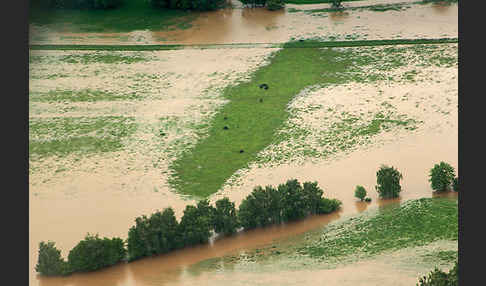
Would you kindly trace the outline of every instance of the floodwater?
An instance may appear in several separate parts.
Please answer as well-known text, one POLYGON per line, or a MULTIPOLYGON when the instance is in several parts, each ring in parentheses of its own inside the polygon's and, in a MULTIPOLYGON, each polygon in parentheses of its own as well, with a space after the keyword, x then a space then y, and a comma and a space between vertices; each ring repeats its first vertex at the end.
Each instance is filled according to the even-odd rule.
MULTIPOLYGON (((135 31, 128 33, 72 33, 68 31, 54 31, 40 26, 30 25, 30 44, 37 44, 176 44, 193 45, 204 44, 281 43, 286 42, 294 38, 304 38, 319 37, 330 40, 368 39, 421 38, 431 38, 458 37, 458 4, 444 5, 438 3, 425 5, 410 4, 410 8, 399 11, 386 11, 382 12, 363 9, 329 13, 309 14, 302 12, 288 12, 290 8, 303 9, 307 6, 314 8, 327 8, 329 5, 289 5, 287 9, 269 11, 263 8, 245 8, 223 9, 216 11, 200 13, 196 20, 192 23, 192 27, 184 30, 164 31, 135 31)), ((360 1, 346 6, 365 6, 374 3, 378 4, 383 2, 377 1, 360 1)))
MULTIPOLYGON (((325 196, 342 200, 343 204, 342 210, 335 214, 312 217, 299 222, 241 233, 233 237, 218 239, 212 243, 182 250, 152 258, 148 258, 127 264, 122 264, 89 274, 77 274, 64 278, 48 278, 36 276, 31 267, 31 285, 161 285, 184 284, 185 270, 190 265, 203 260, 253 248, 270 243, 276 239, 287 237, 320 227, 345 215, 358 213, 370 208, 417 198, 437 196, 432 191, 427 180, 428 172, 432 166, 442 160, 448 162, 457 169, 457 128, 452 128, 442 133, 431 135, 416 134, 398 142, 371 150, 354 153, 340 160, 323 165, 311 164, 297 168, 278 167, 254 184, 265 184, 269 178, 285 180, 292 177, 302 180, 317 180, 320 186, 324 186, 325 196), (388 200, 379 200, 373 188, 376 178, 375 173, 381 163, 386 163, 397 167, 403 174, 402 191, 400 199, 388 200), (358 203, 354 197, 354 187, 358 184, 364 185, 372 199, 371 203, 358 203)), ((95 194, 84 201, 64 199, 59 201, 51 200, 44 202, 37 200, 31 206, 31 213, 44 216, 45 221, 49 221, 49 227, 44 227, 43 233, 46 238, 55 238, 56 242, 66 242, 69 237, 70 229, 56 227, 62 218, 56 219, 54 213, 61 214, 65 212, 79 214, 79 221, 73 221, 70 227, 74 229, 86 227, 86 221, 90 224, 104 224, 104 235, 120 234, 120 230, 128 231, 128 226, 134 217, 128 218, 128 214, 134 214, 140 210, 155 207, 157 199, 134 197, 126 201, 127 208, 119 209, 119 198, 104 197, 103 194, 95 194), (45 212, 41 210, 48 207, 56 208, 56 212, 45 212), (51 213, 53 217, 45 217, 45 213, 51 213), (103 213, 103 219, 96 218, 103 213), (111 213, 111 217, 107 218, 106 213, 111 213)), ((453 193, 449 193, 445 196, 458 196, 453 193)), ((173 206, 180 211, 182 206, 173 206)))
MULTIPOLYGON (((148 192, 139 188, 146 179, 162 179, 166 176, 157 173, 129 172, 122 181, 138 187, 132 189, 110 190, 110 184, 103 172, 85 170, 90 184, 73 184, 80 181, 66 177, 66 188, 46 189, 39 193, 38 185, 31 189, 29 197, 30 285, 124 285, 204 285, 208 284, 219 285, 228 283, 245 285, 269 282, 283 286, 288 281, 299 283, 294 277, 326 277, 329 272, 318 273, 311 272, 287 273, 263 280, 258 276, 240 273, 217 274, 212 273, 192 274, 187 271, 188 266, 203 260, 253 248, 270 243, 274 240, 284 238, 323 226, 345 215, 356 214, 375 207, 421 197, 444 196, 435 194, 431 191, 428 180, 428 170, 439 161, 447 161, 457 170, 457 118, 452 127, 437 132, 416 133, 387 145, 354 152, 335 161, 300 166, 286 165, 266 170, 257 170, 246 177, 243 185, 231 189, 229 196, 238 205, 254 186, 280 183, 294 177, 302 181, 318 181, 326 197, 337 198, 343 202, 342 210, 335 214, 311 217, 299 222, 241 233, 231 237, 217 239, 211 243, 125 264, 121 264, 88 274, 77 274, 63 278, 50 278, 37 276, 34 269, 39 241, 54 240, 65 258, 75 244, 82 239, 82 233, 90 232, 109 237, 118 236, 125 238, 136 217, 169 206, 174 208, 176 215, 180 219, 185 205, 195 203, 163 190, 148 192), (379 200, 374 187, 378 168, 383 163, 397 167, 403 174, 401 199, 396 200, 379 200), (364 186, 372 199, 372 203, 358 202, 354 197, 354 187, 359 184, 364 186)), ((173 32, 139 31, 126 34, 76 34, 67 32, 57 33, 31 26, 31 44, 189 44, 272 43, 289 41, 291 37, 354 35, 368 39, 457 37, 457 5, 444 6, 434 5, 415 5, 403 11, 374 12, 370 11, 346 11, 342 13, 326 13, 327 17, 312 16, 301 12, 291 13, 285 10, 271 12, 258 8, 229 9, 201 14, 191 29, 173 32), (128 36, 128 40, 120 40, 123 36, 128 36)), ((125 161, 121 160, 105 168, 121 169, 125 161)), ((341 277, 351 272, 339 272, 341 277)), ((353 281, 367 281, 362 277, 353 281)), ((451 192, 445 196, 457 196, 451 192)), ((303 281, 319 283, 324 281, 303 281)), ((396 277, 397 273, 389 271, 396 277)))

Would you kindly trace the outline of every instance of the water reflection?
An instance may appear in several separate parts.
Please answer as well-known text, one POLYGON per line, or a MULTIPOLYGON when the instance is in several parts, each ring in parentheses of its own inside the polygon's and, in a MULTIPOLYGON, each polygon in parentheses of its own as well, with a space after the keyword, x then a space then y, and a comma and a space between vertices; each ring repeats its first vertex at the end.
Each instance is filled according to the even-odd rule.
POLYGON ((433 8, 434 12, 441 14, 448 12, 449 9, 450 11, 451 5, 452 3, 445 1, 441 2, 436 2, 432 3, 431 7, 433 8))
POLYGON ((333 21, 342 21, 348 18, 349 16, 349 12, 341 11, 336 11, 334 12, 329 12, 329 19, 333 21))
POLYGON ((121 263, 114 266, 96 271, 92 272, 82 273, 76 273, 66 277, 52 277, 38 276, 38 281, 40 286, 83 286, 87 285, 94 286, 99 286, 114 285, 112 286, 123 285, 127 280, 127 271, 128 265, 125 263, 121 263))
POLYGON ((366 210, 369 204, 370 203, 368 203, 364 201, 356 201, 355 204, 356 209, 358 213, 361 213, 366 210))

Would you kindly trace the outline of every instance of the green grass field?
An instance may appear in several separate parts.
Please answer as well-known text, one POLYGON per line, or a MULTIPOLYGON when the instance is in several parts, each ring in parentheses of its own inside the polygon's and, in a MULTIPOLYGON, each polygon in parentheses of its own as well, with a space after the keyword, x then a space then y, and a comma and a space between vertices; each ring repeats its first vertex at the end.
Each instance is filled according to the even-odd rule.
MULTIPOLYGON (((206 137, 200 140, 195 147, 179 156, 170 168, 175 172, 170 182, 178 192, 199 197, 205 197, 217 191, 237 170, 247 167, 249 163, 255 160, 258 153, 270 144, 275 144, 296 134, 280 135, 275 134, 289 117, 287 106, 294 96, 307 87, 317 85, 322 86, 352 82, 370 82, 387 79, 386 74, 380 73, 364 72, 363 67, 379 61, 382 73, 407 64, 405 53, 412 50, 431 64, 436 62, 431 58, 425 59, 433 46, 416 45, 409 47, 388 47, 376 53, 373 47, 359 50, 324 48, 312 48, 312 41, 305 43, 291 43, 274 54, 269 65, 262 67, 253 74, 250 81, 226 88, 223 93, 223 97, 229 100, 209 123, 210 128, 206 137), (269 90, 260 89, 259 84, 268 83, 269 90)), ((411 118, 400 120, 379 115, 373 121, 363 123, 358 120, 359 126, 350 126, 356 122, 343 117, 344 123, 332 129, 338 134, 345 129, 350 132, 348 143, 355 144, 354 137, 378 134, 385 122, 405 127, 414 122, 411 118)), ((437 60, 445 63, 454 60, 445 57, 437 60)), ((328 134, 330 139, 338 137, 328 134)), ((337 148, 349 148, 343 145, 337 148)))
POLYGON ((140 0, 125 0, 123 5, 120 8, 108 10, 69 10, 71 9, 48 10, 36 7, 32 7, 30 12, 29 19, 29 23, 43 26, 47 25, 51 29, 56 30, 65 29, 67 26, 71 32, 129 32, 137 30, 155 30, 159 31, 164 30, 185 29, 191 27, 191 22, 197 17, 197 13, 186 12, 179 10, 154 9, 146 1, 140 0))
POLYGON ((50 118, 46 119, 42 118, 32 119, 29 120, 29 156, 32 158, 43 158, 55 155, 60 157, 75 153, 82 154, 109 152, 120 150, 123 146, 122 140, 134 133, 136 129, 136 125, 133 118, 116 116, 104 116, 106 117, 83 118, 76 118, 72 117, 62 118, 50 118))
MULTIPOLYGON (((358 252, 368 255, 373 255, 388 250, 394 250, 416 246, 422 246, 438 240, 449 240, 456 241, 458 237, 458 201, 445 198, 423 198, 406 202, 399 207, 385 207, 379 210, 376 215, 369 217, 356 217, 341 224, 337 224, 324 230, 318 238, 307 246, 299 249, 300 253, 324 260, 335 257, 354 255, 358 252)), ((445 257, 451 254, 444 253, 445 257)))
MULTIPOLYGON (((270 265, 278 265, 277 268, 303 269, 316 267, 320 269, 349 263, 362 259, 372 259, 378 255, 397 251, 402 249, 426 247, 436 242, 443 243, 450 245, 458 241, 458 205, 456 199, 444 198, 423 198, 415 200, 411 200, 401 204, 391 204, 385 207, 375 208, 355 216, 343 218, 322 228, 284 239, 262 247, 246 251, 242 254, 235 253, 220 257, 205 260, 191 266, 191 271, 200 272, 218 269, 223 270, 231 269, 245 265, 250 261, 262 269, 270 265)), ((444 250, 433 247, 424 250, 418 254, 410 253, 409 257, 414 261, 432 265, 453 263, 457 258, 458 253, 455 249, 444 250)))

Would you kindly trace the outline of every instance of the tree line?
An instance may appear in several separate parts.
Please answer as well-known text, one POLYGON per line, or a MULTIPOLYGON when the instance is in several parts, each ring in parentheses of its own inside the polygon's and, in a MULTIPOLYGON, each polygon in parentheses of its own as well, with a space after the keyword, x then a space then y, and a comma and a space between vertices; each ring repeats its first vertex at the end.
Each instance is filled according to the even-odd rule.
POLYGON ((169 252, 178 249, 199 244, 207 243, 213 232, 220 235, 230 235, 235 233, 241 228, 245 230, 302 219, 310 215, 330 213, 339 209, 341 205, 340 200, 323 198, 323 189, 319 188, 316 182, 305 182, 301 184, 298 180, 294 179, 277 186, 256 187, 241 203, 237 211, 235 204, 226 197, 218 200, 213 207, 207 199, 199 201, 196 205, 187 205, 179 223, 176 218, 173 209, 169 207, 148 216, 144 215, 135 219, 135 224, 129 230, 126 242, 119 238, 101 238, 96 235, 89 234, 72 249, 69 253, 67 261, 62 258, 60 250, 55 247, 55 242, 40 242, 38 262, 35 269, 39 274, 49 276, 66 275, 76 272, 92 271, 112 265, 122 261, 132 261, 140 258, 169 252))
MULTIPOLYGON (((299 220, 311 215, 326 214, 338 210, 342 204, 339 200, 324 198, 322 189, 314 182, 306 182, 302 184, 295 178, 275 187, 271 186, 256 186, 250 194, 243 199, 237 211, 234 203, 226 197, 218 200, 213 207, 207 199, 199 201, 195 206, 187 205, 179 223, 171 207, 154 213, 148 217, 144 215, 135 219, 135 224, 129 230, 126 242, 119 238, 100 238, 96 235, 87 234, 84 240, 80 241, 69 253, 67 262, 61 257, 61 253, 51 241, 40 243, 38 261, 35 270, 42 275, 54 276, 95 270, 115 264, 121 261, 132 261, 140 258, 164 253, 190 246, 207 243, 213 232, 222 235, 230 235, 236 233, 240 227, 245 230, 299 220)), ((396 168, 382 165, 377 172, 377 184, 375 188, 381 198, 397 198, 401 190, 400 180, 404 177, 396 168)), ((441 192, 451 189, 458 193, 459 181, 452 166, 445 162, 441 162, 429 170, 429 181, 434 191, 441 192)), ((366 190, 361 185, 355 188, 355 196, 362 201, 366 196, 366 190)))
MULTIPOLYGON (((125 1, 145 1, 143 0, 31 0, 31 3, 41 7, 59 9, 79 9, 102 10, 114 9, 122 6, 125 1)), ((207 11, 216 10, 225 6, 226 0, 146 0, 149 5, 157 9, 177 9, 184 10, 207 11)), ((247 6, 264 6, 271 10, 276 10, 284 7, 285 4, 283 0, 241 0, 242 3, 247 6)))

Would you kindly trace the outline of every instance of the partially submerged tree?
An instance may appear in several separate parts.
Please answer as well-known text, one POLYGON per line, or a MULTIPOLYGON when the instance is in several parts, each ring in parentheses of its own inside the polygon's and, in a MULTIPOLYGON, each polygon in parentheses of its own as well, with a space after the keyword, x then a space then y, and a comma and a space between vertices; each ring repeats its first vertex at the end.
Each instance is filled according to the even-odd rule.
POLYGON ((48 276, 52 276, 65 275, 69 273, 68 265, 61 256, 61 251, 56 248, 54 242, 49 241, 46 243, 44 242, 40 242, 39 247, 38 257, 38 261, 35 267, 36 272, 42 275, 48 276))
POLYGON ((458 177, 457 177, 453 179, 452 187, 455 192, 458 192, 459 190, 459 184, 458 177))
POLYGON ((367 194, 367 193, 364 187, 359 185, 357 187, 356 185, 355 193, 355 197, 361 199, 359 200, 363 201, 367 194))
POLYGON ((213 207, 209 205, 209 200, 203 200, 197 203, 197 207, 189 205, 185 208, 183 216, 179 225, 179 234, 184 246, 189 246, 203 243, 207 243, 211 234, 214 211, 213 207))
POLYGON ((402 179, 402 174, 398 170, 393 167, 389 167, 383 164, 377 172, 377 183, 376 187, 375 187, 381 198, 394 198, 398 197, 401 190, 400 180, 402 179))
POLYGON ((126 256, 126 251, 123 240, 120 238, 99 238, 97 234, 93 235, 87 234, 84 240, 80 241, 69 253, 68 258, 69 267, 74 272, 78 272, 93 271, 108 266, 113 265, 124 259, 126 256))
POLYGON ((447 163, 443 162, 438 163, 433 166, 435 167, 430 170, 429 177, 429 181, 433 190, 438 191, 444 191, 448 189, 452 183, 455 176, 455 172, 453 167, 447 163))
POLYGON ((214 213, 213 219, 213 223, 214 229, 216 233, 221 233, 224 235, 232 234, 235 233, 238 227, 238 221, 234 202, 232 202, 226 197, 215 202, 216 207, 214 213))
POLYGON ((271 11, 278 10, 284 8, 285 4, 284 0, 266 0, 266 5, 267 9, 271 11))
POLYGON ((458 286, 458 263, 456 260, 454 267, 447 273, 437 268, 437 267, 431 272, 426 276, 421 277, 417 286, 458 286))

